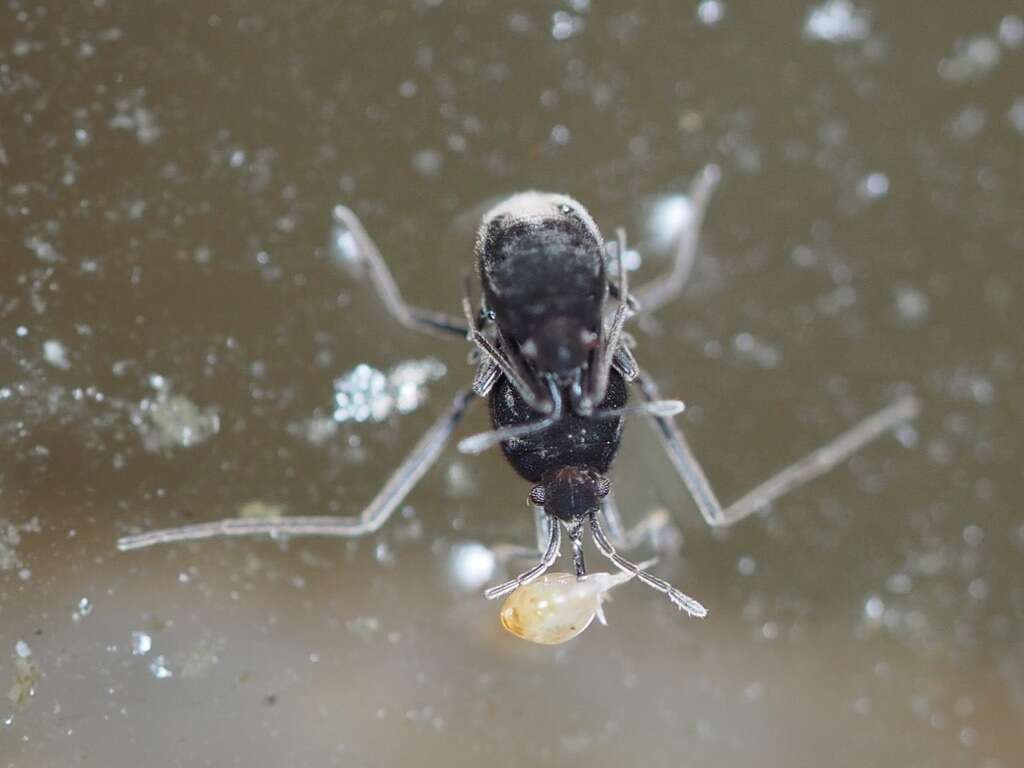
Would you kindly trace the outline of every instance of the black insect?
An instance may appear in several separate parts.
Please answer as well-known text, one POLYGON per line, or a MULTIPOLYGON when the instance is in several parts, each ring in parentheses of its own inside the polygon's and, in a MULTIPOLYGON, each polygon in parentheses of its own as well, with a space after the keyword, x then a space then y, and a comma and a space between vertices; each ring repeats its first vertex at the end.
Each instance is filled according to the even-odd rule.
POLYGON ((717 168, 709 165, 695 179, 689 194, 689 220, 680 234, 671 272, 632 294, 628 287, 624 232, 607 244, 584 206, 564 195, 530 192, 514 195, 484 214, 474 247, 482 292, 480 308, 473 310, 467 284, 461 319, 407 306, 377 247, 353 212, 341 206, 335 210, 357 257, 390 314, 407 328, 440 336, 468 339, 473 345, 477 368, 472 385, 459 393, 359 517, 288 517, 270 520, 233 519, 145 533, 119 540, 122 551, 167 542, 216 536, 257 534, 363 536, 380 528, 437 458, 473 398, 488 398, 494 430, 461 440, 460 451, 475 454, 499 443, 514 471, 534 485, 528 497, 534 508, 539 563, 515 578, 484 592, 489 599, 499 597, 540 576, 559 557, 562 527, 569 533, 577 577, 585 575, 582 539, 588 527, 599 551, 621 569, 668 596, 675 605, 697 617, 707 613, 701 604, 618 554, 642 538, 635 532, 656 530, 665 521, 652 517, 627 533, 613 502, 608 472, 620 443, 624 416, 641 412, 652 419, 665 450, 706 521, 714 527, 737 523, 790 490, 828 471, 873 439, 915 416, 919 405, 913 396, 904 396, 803 459, 786 468, 731 505, 723 509, 672 416, 682 410, 682 402, 661 400, 653 381, 639 369, 623 326, 633 315, 656 310, 681 292, 692 269, 705 209, 720 176, 717 168), (642 403, 629 405, 630 385, 637 387, 642 403), (616 265, 614 281, 608 265, 616 265))

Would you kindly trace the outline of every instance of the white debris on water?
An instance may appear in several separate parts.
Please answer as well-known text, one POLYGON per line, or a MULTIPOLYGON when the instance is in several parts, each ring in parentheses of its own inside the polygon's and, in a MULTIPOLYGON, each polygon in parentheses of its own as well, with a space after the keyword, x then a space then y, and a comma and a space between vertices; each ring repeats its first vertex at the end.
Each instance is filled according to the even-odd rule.
POLYGON ((955 85, 962 85, 982 79, 994 70, 1002 60, 1004 50, 1011 52, 1016 51, 1024 42, 1024 21, 1019 16, 1009 15, 1003 17, 993 35, 980 34, 958 39, 954 42, 952 51, 940 60, 938 67, 938 75, 945 81, 955 85))
MULTIPOLYGON (((14 654, 14 677, 8 693, 8 699, 15 708, 19 710, 25 707, 35 692, 35 687, 41 676, 41 672, 33 659, 31 649, 24 640, 18 640, 15 645, 14 654)), ((4 724, 11 724, 7 719, 4 724)))
POLYGON ((879 171, 875 171, 867 174, 859 181, 857 190, 859 195, 864 199, 869 200, 877 200, 883 198, 888 194, 890 186, 889 177, 884 173, 879 171))
POLYGON ((782 353, 779 348, 747 332, 742 332, 735 335, 732 340, 732 347, 738 358, 751 362, 762 368, 769 369, 778 367, 782 360, 782 353))
POLYGON ((152 649, 152 639, 150 635, 143 631, 133 631, 131 635, 132 654, 138 656, 144 656, 152 649))
POLYGON ((929 301, 927 295, 917 288, 905 285, 895 288, 895 301, 897 313, 902 321, 909 325, 919 325, 926 319, 929 311, 929 301))
POLYGON ((725 12, 724 4, 718 0, 702 0, 698 3, 697 10, 697 17, 700 22, 707 26, 715 26, 723 20, 725 12))
MULTIPOLYGON (((646 219, 645 234, 653 249, 659 251, 667 251, 676 245, 680 237, 693 220, 694 213, 692 205, 687 196, 680 194, 673 194, 658 198, 650 206, 646 219)), ((630 265, 627 260, 627 268, 637 268, 630 265)))
POLYGON ((334 225, 331 232, 329 247, 330 255, 332 262, 354 276, 358 276, 362 259, 355 236, 346 226, 342 217, 341 206, 337 206, 333 213, 334 225))
POLYGON ((838 44, 855 42, 867 39, 870 34, 870 23, 867 14, 848 0, 828 0, 809 11, 805 21, 803 32, 805 39, 838 44))
POLYGON ((420 360, 405 361, 385 372, 364 363, 334 381, 335 397, 334 420, 339 423, 350 421, 360 422, 385 420, 393 414, 406 414, 416 409, 425 402, 428 396, 426 384, 442 377, 446 371, 445 365, 431 357, 420 360))
POLYGON ((62 370, 66 370, 70 369, 71 365, 68 359, 66 347, 58 340, 54 339, 50 339, 43 342, 43 355, 46 362, 55 367, 62 370))
POLYGON ((117 114, 109 121, 109 127, 133 132, 140 144, 147 145, 151 144, 159 138, 162 132, 152 111, 145 107, 142 103, 146 95, 144 89, 139 89, 126 98, 119 99, 116 104, 117 114))
POLYGON ((443 168, 444 157, 440 151, 432 148, 426 148, 414 153, 412 160, 412 166, 414 171, 421 176, 429 178, 438 176, 443 168))
POLYGON ((168 661, 164 655, 160 655, 155 658, 149 667, 151 673, 157 680, 165 679, 173 677, 174 673, 170 666, 168 661))
POLYGON ((37 235, 33 235, 25 240, 25 246, 34 253, 39 260, 51 264, 60 262, 62 260, 61 256, 54 246, 48 241, 43 239, 37 235))
POLYGON ((475 590, 481 587, 491 579, 496 569, 497 561, 494 551, 488 547, 476 541, 464 541, 456 544, 451 548, 448 559, 448 568, 451 580, 460 587, 467 590, 475 590))
POLYGON ((1024 42, 1024 20, 1020 16, 1012 15, 1008 15, 1002 19, 999 25, 997 35, 999 41, 1005 48, 1013 50, 1021 47, 1024 42))
POLYGON ((150 386, 155 390, 155 395, 144 399, 132 409, 131 420, 141 436, 146 450, 157 451, 179 447, 190 447, 200 444, 219 432, 220 422, 217 408, 213 406, 201 408, 184 396, 171 394, 170 382, 164 377, 154 374, 149 379, 150 386))
POLYGON ((585 27, 584 19, 580 16, 559 10, 554 12, 552 16, 551 29, 551 35, 555 40, 564 41, 581 33, 585 27))
POLYGON ((20 544, 24 533, 41 533, 41 526, 38 518, 34 517, 25 523, 17 524, 0 517, 0 571, 5 571, 18 569, 25 570, 16 550, 17 545, 20 544))
POLYGON ((991 37, 980 35, 965 39, 956 40, 952 53, 940 60, 938 67, 938 73, 943 80, 955 84, 964 84, 982 78, 996 67, 1001 57, 1001 50, 997 42, 991 37))
POLYGON ((1016 99, 1011 106, 1007 114, 1007 118, 1015 130, 1022 136, 1024 136, 1024 95, 1016 99))
POLYGON ((95 606, 87 597, 82 597, 78 602, 76 609, 72 614, 72 621, 77 622, 90 615, 93 611, 95 606))

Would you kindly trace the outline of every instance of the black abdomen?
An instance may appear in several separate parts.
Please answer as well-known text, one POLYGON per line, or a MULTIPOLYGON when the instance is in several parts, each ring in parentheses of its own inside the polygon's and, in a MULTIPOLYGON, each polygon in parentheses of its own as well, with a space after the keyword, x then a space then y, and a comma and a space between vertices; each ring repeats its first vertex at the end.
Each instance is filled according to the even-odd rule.
MULTIPOLYGON (((530 482, 539 483, 546 472, 566 466, 588 467, 602 474, 606 473, 620 444, 622 428, 622 417, 603 418, 583 417, 571 412, 567 404, 565 412, 559 422, 541 431, 519 438, 512 439, 501 444, 504 454, 517 473, 530 482)), ((490 411, 492 422, 497 429, 537 421, 543 417, 529 407, 503 376, 495 385, 490 394, 490 411)), ((612 369, 606 396, 597 411, 622 408, 628 401, 627 386, 619 373, 612 369)), ((563 392, 563 402, 568 403, 568 393, 563 392)))

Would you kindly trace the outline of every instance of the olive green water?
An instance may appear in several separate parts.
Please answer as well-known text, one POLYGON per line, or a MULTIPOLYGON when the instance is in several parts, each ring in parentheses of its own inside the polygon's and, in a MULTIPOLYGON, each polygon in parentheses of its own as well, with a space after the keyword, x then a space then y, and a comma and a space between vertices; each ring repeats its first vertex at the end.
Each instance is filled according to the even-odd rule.
MULTIPOLYGON (((316 3, 3 3, 0 31, 0 766, 391 766, 395 765, 1014 766, 1024 765, 1024 541, 1021 380, 1024 273, 1024 8, 1018 3, 653 3, 316 3), (659 595, 633 583, 615 591, 609 623, 557 648, 532 646, 503 633, 481 587, 505 575, 471 572, 473 543, 532 541, 525 487, 494 452, 469 459, 450 448, 380 535, 364 541, 235 539, 117 553, 119 534, 235 515, 250 501, 299 513, 357 514, 458 387, 470 379, 465 345, 405 333, 332 257, 332 208, 343 202, 362 215, 412 303, 456 313, 480 204, 524 187, 564 191, 584 201, 608 235, 621 224, 642 241, 651 200, 680 192, 705 162, 723 168, 695 274, 683 297, 635 331, 639 357, 667 395, 689 403, 681 420, 721 497, 729 500, 907 389, 923 398, 920 420, 724 536, 706 529, 643 421, 631 422, 612 480, 629 520, 664 506, 685 534, 680 556, 664 558, 656 570, 711 608, 707 620, 688 620, 659 595), (363 363, 381 370, 433 356, 447 369, 419 408, 377 423, 332 422, 333 381, 363 363)), ((657 273, 664 257, 651 245, 634 280, 657 273)), ((479 406, 459 434, 487 428, 479 406)))

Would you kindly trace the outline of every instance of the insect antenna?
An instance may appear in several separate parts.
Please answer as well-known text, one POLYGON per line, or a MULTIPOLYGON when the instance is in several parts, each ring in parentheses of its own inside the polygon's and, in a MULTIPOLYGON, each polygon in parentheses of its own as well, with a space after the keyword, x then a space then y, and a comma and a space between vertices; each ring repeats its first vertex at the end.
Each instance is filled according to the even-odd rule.
POLYGON ((698 618, 704 618, 707 614, 707 609, 696 600, 673 587, 667 582, 652 575, 638 565, 620 556, 606 536, 596 515, 591 514, 590 521, 593 540, 600 551, 606 557, 620 570, 633 574, 638 580, 664 594, 679 608, 691 616, 698 618))

